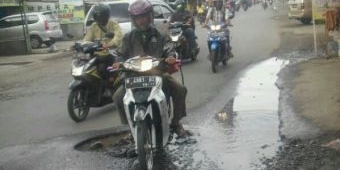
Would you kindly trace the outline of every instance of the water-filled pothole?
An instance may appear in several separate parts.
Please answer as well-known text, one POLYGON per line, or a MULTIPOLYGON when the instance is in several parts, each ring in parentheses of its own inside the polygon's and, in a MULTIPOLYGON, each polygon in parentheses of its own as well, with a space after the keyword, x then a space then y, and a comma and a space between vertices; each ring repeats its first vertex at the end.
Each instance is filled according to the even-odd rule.
POLYGON ((131 156, 129 152, 131 150, 133 150, 133 141, 129 131, 122 131, 120 132, 107 134, 93 137, 79 143, 74 147, 76 150, 83 151, 94 151, 103 152, 112 156, 117 157, 127 157, 131 156))

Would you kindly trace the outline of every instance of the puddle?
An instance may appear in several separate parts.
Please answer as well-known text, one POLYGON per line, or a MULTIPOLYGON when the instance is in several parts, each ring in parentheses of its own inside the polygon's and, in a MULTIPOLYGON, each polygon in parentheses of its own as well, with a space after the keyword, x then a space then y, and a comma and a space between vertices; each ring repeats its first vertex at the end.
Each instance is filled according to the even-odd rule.
POLYGON ((241 79, 237 92, 237 96, 230 100, 219 113, 216 113, 215 119, 206 126, 207 128, 200 128, 202 138, 199 139, 200 149, 205 152, 207 157, 217 163, 219 168, 225 170, 261 169, 261 159, 265 157, 269 158, 274 156, 280 145, 278 108, 279 90, 275 85, 277 74, 280 70, 288 64, 289 61, 272 58, 262 62, 248 70, 241 79))
MULTIPOLYGON (((170 169, 191 170, 195 169, 206 170, 234 170, 257 169, 265 168, 261 164, 261 160, 275 156, 281 144, 279 133, 279 123, 278 110, 279 90, 275 85, 277 78, 277 73, 290 62, 275 58, 271 58, 260 63, 249 69, 240 80, 239 86, 237 90, 237 96, 230 100, 219 112, 215 114, 214 118, 209 120, 203 125, 196 128, 190 127, 194 132, 193 139, 198 143, 182 144, 169 144, 160 158, 159 163, 163 169, 170 169)), ((86 141, 75 148, 81 151, 101 151, 114 157, 135 158, 136 156, 132 149, 134 148, 133 143, 122 143, 122 138, 126 133, 111 135, 86 141)))

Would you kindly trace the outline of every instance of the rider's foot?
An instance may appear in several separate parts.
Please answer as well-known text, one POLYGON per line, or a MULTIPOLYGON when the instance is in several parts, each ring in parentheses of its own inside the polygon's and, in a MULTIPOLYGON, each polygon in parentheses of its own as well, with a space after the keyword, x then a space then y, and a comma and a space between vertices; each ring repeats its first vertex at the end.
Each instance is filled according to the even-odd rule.
POLYGON ((229 57, 232 58, 234 57, 233 53, 231 52, 230 51, 229 57))
POLYGON ((177 138, 184 138, 190 136, 194 135, 193 134, 187 130, 185 130, 183 126, 181 125, 183 124, 178 123, 175 125, 171 125, 174 131, 177 135, 177 138))
POLYGON ((195 55, 198 55, 199 51, 200 53, 200 48, 198 47, 196 47, 195 51, 195 55))

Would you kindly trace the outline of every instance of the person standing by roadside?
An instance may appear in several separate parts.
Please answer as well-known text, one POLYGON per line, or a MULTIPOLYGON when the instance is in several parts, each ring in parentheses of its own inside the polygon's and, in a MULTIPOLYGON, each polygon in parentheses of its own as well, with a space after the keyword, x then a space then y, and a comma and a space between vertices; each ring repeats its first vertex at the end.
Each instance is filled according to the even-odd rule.
POLYGON ((203 4, 200 2, 199 1, 197 8, 197 18, 200 23, 200 25, 202 25, 204 21, 204 12, 205 8, 203 4))

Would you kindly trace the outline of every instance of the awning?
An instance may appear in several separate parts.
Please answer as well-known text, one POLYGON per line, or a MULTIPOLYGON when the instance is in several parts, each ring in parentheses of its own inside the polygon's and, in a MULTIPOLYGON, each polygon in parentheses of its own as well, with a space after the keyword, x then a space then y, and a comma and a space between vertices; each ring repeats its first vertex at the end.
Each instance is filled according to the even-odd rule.
POLYGON ((20 6, 19 1, 20 0, 0 0, 0 7, 11 6, 20 6))

